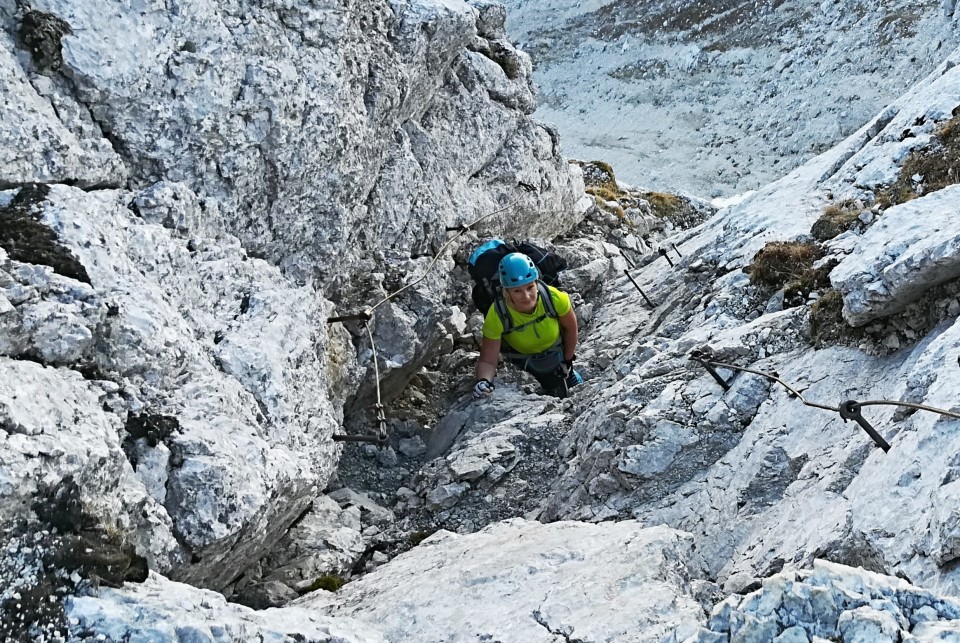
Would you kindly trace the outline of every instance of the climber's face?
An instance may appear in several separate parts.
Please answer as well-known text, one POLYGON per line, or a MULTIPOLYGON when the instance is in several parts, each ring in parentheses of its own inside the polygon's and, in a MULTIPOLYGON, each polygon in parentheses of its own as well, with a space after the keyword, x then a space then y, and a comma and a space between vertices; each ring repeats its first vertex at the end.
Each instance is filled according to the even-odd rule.
POLYGON ((537 282, 535 281, 524 285, 505 289, 511 307, 521 313, 532 313, 536 308, 538 296, 537 282))

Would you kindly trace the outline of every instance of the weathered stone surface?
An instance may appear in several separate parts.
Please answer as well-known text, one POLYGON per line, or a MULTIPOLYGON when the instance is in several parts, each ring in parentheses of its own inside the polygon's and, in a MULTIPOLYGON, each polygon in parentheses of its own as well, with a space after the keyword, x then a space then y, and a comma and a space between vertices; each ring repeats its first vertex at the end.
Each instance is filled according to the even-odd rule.
POLYGON ((260 610, 272 607, 280 607, 300 596, 292 588, 279 581, 272 580, 266 582, 254 584, 244 588, 235 598, 236 602, 254 609, 260 610))
POLYGON ((842 260, 831 273, 831 282, 844 295, 844 317, 851 325, 858 326, 876 318, 900 311, 910 302, 933 287, 960 276, 960 225, 956 220, 956 204, 960 196, 960 186, 952 186, 887 210, 877 223, 868 229, 854 251, 842 260))
POLYGON ((328 643, 378 643, 387 641, 377 628, 345 617, 330 618, 309 610, 291 607, 258 611, 227 601, 218 593, 171 581, 152 573, 146 582, 128 586, 122 590, 101 589, 98 596, 70 597, 65 605, 66 615, 72 621, 71 634, 78 637, 94 632, 113 640, 148 640, 160 643, 180 643, 184 641, 217 641, 286 640, 290 638, 328 643))
POLYGON ((712 643, 717 633, 725 634, 730 640, 783 642, 821 640, 867 641, 940 640, 939 632, 949 632, 960 611, 960 603, 954 598, 942 597, 898 579, 824 561, 816 560, 810 570, 786 571, 766 579, 762 588, 745 596, 731 597, 717 606, 710 618, 708 631, 702 630, 689 641, 696 643, 712 643))
POLYGON ((0 514, 7 520, 28 516, 37 491, 55 488, 69 477, 77 484, 85 511, 101 519, 103 527, 118 530, 129 537, 152 568, 167 569, 183 561, 183 554, 174 538, 172 521, 162 504, 150 497, 121 449, 122 422, 117 415, 100 407, 110 395, 109 390, 71 370, 42 366, 32 362, 0 357, 0 514), (23 394, 25 390, 33 391, 28 397, 23 394))
POLYGON ((544 525, 519 519, 491 526, 480 532, 465 536, 441 532, 358 581, 347 584, 337 594, 319 593, 307 596, 295 605, 338 617, 346 616, 379 626, 389 640, 440 640, 457 631, 470 638, 536 642, 570 638, 586 641, 658 641, 681 621, 702 619, 702 608, 683 590, 697 564, 688 535, 664 528, 643 529, 634 521, 596 525, 567 522, 544 525))
POLYGON ((356 492, 349 489, 343 488, 330 493, 329 497, 341 505, 341 507, 359 507, 364 524, 385 524, 393 521, 394 517, 391 511, 379 505, 365 494, 356 492))
MULTIPOLYGON (((278 581, 300 592, 305 591, 319 577, 326 575, 348 576, 354 565, 364 552, 365 546, 361 533, 364 524, 361 520, 361 509, 355 505, 342 509, 331 497, 321 496, 315 500, 309 512, 277 543, 274 553, 266 558, 264 564, 267 569, 265 577, 268 581, 278 581)), ((370 521, 366 524, 377 524, 377 521, 370 521)))
MULTIPOLYGON (((175 418, 176 429, 152 444, 139 442, 129 451, 144 468, 137 472, 174 527, 183 549, 178 559, 157 557, 156 568, 202 584, 222 587, 298 516, 333 472, 335 448, 329 441, 340 411, 324 393, 326 360, 316 349, 327 345, 324 300, 310 288, 293 285, 265 263, 248 257, 230 237, 183 239, 173 230, 144 222, 125 207, 131 195, 118 191, 85 193, 73 188, 54 187, 37 215, 77 257, 89 274, 90 286, 54 274, 47 267, 6 260, 3 266, 5 298, 16 303, 3 317, 2 346, 14 357, 30 356, 79 369, 107 383, 100 396, 111 421, 123 425, 128 415, 144 413, 175 418)), ((11 407, 14 418, 24 416, 20 401, 11 407)), ((67 471, 54 459, 51 470, 62 476, 67 471)), ((171 537, 169 527, 156 538, 171 537)))
POLYGON ((63 83, 47 76, 30 74, 23 66, 30 67, 29 55, 18 56, 15 41, 11 33, 0 29, 0 95, 5 96, 0 106, 0 162, 3 172, 0 182, 0 189, 27 182, 53 183, 58 182, 75 183, 81 186, 121 186, 127 178, 128 174, 121 158, 104 136, 104 132, 83 106, 64 93, 63 83))
MULTIPOLYGON (((530 59, 510 44, 503 29, 503 9, 483 1, 477 10, 462 0, 441 3, 358 0, 339 6, 247 7, 196 1, 171 12, 157 4, 130 13, 72 0, 50 0, 41 9, 70 26, 63 38, 60 71, 70 83, 33 74, 28 79, 47 88, 56 112, 34 91, 13 55, 14 43, 5 35, 2 81, 18 102, 8 103, 3 121, 12 124, 9 137, 43 127, 52 134, 10 149, 29 152, 16 158, 15 181, 75 180, 117 186, 127 177, 141 189, 160 181, 184 183, 205 202, 211 223, 238 236, 244 244, 307 278, 317 270, 328 280, 360 267, 364 255, 415 254, 443 235, 443 225, 474 219, 519 198, 533 211, 562 211, 577 201, 578 179, 562 160, 550 134, 525 116, 534 109, 530 59)), ((539 220, 554 231, 568 226, 552 214, 539 220)))

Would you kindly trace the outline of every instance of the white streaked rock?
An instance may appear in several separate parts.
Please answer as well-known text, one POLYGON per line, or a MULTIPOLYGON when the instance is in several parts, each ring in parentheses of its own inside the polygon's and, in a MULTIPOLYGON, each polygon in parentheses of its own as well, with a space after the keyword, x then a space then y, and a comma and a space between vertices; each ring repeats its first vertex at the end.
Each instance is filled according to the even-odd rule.
POLYGON ((459 637, 515 643, 554 642, 560 637, 586 641, 658 641, 684 620, 702 621, 703 609, 685 590, 697 563, 690 535, 661 527, 645 529, 633 521, 592 525, 570 522, 543 524, 517 519, 489 526, 478 533, 463 536, 440 531, 416 547, 334 594, 318 592, 303 598, 294 605, 338 617, 347 616, 378 627, 389 641, 428 641, 459 637))

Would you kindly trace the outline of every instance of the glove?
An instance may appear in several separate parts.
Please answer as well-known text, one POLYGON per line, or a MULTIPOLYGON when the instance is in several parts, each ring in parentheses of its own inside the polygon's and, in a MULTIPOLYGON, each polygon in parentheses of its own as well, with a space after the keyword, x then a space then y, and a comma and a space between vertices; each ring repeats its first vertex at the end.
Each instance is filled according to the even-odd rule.
POLYGON ((493 383, 486 379, 480 379, 476 384, 473 390, 473 397, 477 399, 487 397, 492 394, 495 389, 495 387, 493 383))
POLYGON ((572 365, 575 358, 576 357, 568 359, 563 360, 559 367, 559 371, 564 378, 568 377, 572 370, 572 365))

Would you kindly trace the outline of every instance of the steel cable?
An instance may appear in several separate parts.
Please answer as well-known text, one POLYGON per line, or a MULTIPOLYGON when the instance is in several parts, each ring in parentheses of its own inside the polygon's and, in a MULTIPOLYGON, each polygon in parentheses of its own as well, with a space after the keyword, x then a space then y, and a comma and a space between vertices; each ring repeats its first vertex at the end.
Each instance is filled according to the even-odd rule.
MULTIPOLYGON (((789 391, 791 395, 797 398, 804 404, 811 407, 834 412, 840 412, 840 408, 826 405, 806 400, 801 393, 784 381, 776 374, 706 359, 701 356, 691 356, 696 360, 714 367, 754 374, 768 379, 777 382, 789 391)), ((926 405, 890 400, 871 400, 856 403, 861 407, 875 405, 886 405, 897 406, 936 413, 949 417, 960 419, 960 413, 926 405)))

